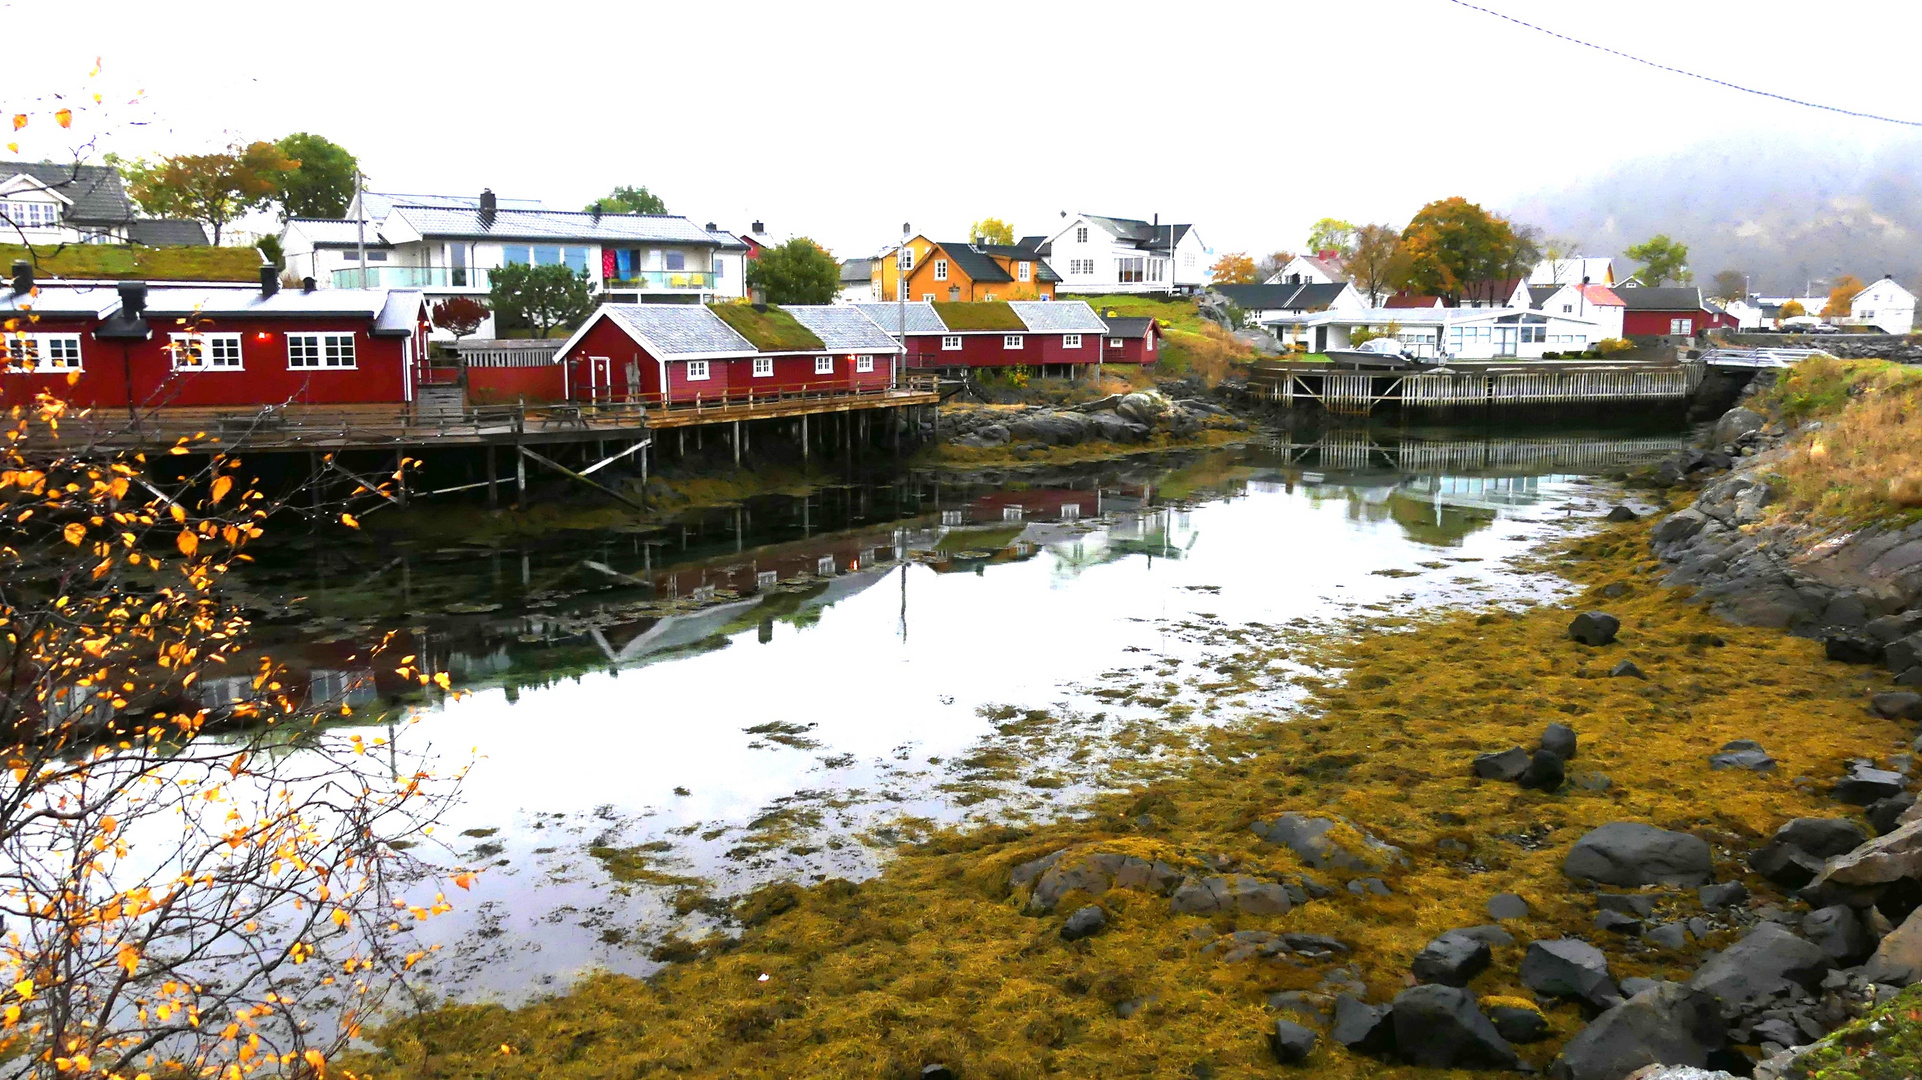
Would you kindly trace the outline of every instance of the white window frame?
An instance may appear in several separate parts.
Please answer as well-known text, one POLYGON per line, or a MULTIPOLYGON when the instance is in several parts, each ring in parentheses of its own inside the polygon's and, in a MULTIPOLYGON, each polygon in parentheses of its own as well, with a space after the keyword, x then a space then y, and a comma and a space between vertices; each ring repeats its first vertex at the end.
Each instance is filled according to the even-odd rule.
POLYGON ((1017 265, 1017 280, 1023 282, 1031 281, 1032 277, 1032 264, 1028 262, 1019 262, 1017 265))
POLYGON ((1110 347, 1119 348, 1123 347, 1125 343, 1123 338, 1116 337, 1109 338, 1110 347))
POLYGON ((870 373, 874 371, 874 357, 871 355, 861 355, 856 358, 855 369, 856 373, 870 373))
POLYGON ((299 332, 286 334, 289 370, 357 370, 357 353, 354 334, 334 332, 299 332))
POLYGON ((948 260, 944 259, 937 259, 933 264, 933 278, 937 281, 944 281, 948 280, 948 260))
POLYGON ((1062 347, 1065 349, 1077 349, 1082 347, 1082 334, 1063 334, 1062 347))
POLYGON ((709 381, 711 377, 710 362, 705 360, 691 360, 686 362, 685 380, 690 382, 709 381))
POLYGON ((914 265, 914 251, 912 247, 904 245, 900 250, 898 265, 899 270, 903 272, 911 272, 914 265))
POLYGON ((1088 243, 1089 235, 1089 229, 1085 226, 1079 226, 1076 230, 1076 242, 1082 244, 1088 243))
POLYGON ((922 302, 926 302, 931 303, 936 301, 936 293, 924 293, 921 298, 922 302))
POLYGON ((6 333, 0 349, 0 370, 13 374, 83 371, 84 363, 81 335, 62 333, 6 333), (71 364, 53 354, 55 345, 71 348, 71 364))
POLYGON ((179 333, 170 335, 169 352, 173 371, 244 371, 244 351, 241 343, 242 335, 238 333, 179 333), (224 362, 219 354, 228 351, 220 346, 231 346, 231 362, 224 362))
POLYGON ((59 226, 62 218, 62 206, 58 202, 18 199, 9 199, 0 204, 0 213, 4 213, 9 224, 20 229, 55 228, 59 226))
POLYGON ((1691 336, 1693 331, 1693 319, 1688 317, 1676 317, 1671 319, 1670 336, 1691 336))
POLYGON ((943 335, 941 345, 943 351, 958 351, 963 349, 963 339, 961 335, 943 335))
POLYGON ((774 362, 772 357, 757 357, 753 359, 752 372, 752 377, 771 377, 774 373, 774 362))
POLYGON ((814 374, 819 375, 826 374, 830 375, 834 373, 834 360, 832 356, 816 356, 814 360, 814 374))
POLYGON ((1014 334, 1004 335, 1003 344, 1004 351, 1018 351, 1024 349, 1024 339, 1022 335, 1014 334))

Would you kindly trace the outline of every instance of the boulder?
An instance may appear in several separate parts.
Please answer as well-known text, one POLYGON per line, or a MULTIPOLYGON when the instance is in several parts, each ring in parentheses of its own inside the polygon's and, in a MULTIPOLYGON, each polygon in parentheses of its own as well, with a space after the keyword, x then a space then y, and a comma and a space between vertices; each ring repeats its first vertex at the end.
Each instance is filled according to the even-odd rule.
POLYGON ((1162 894, 1181 879, 1181 873, 1168 863, 1115 853, 1098 853, 1076 858, 1065 850, 1015 868, 1010 881, 1018 887, 1032 881, 1034 885, 1027 907, 1032 912, 1052 911, 1062 898, 1072 891, 1079 890, 1090 896, 1097 896, 1112 888, 1123 888, 1162 894))
POLYGON ((1725 748, 1722 752, 1718 752, 1708 758, 1709 767, 1713 771, 1734 769, 1765 773, 1776 771, 1777 763, 1766 751, 1759 749, 1745 749, 1729 750, 1725 748))
POLYGON ((1743 903, 1747 899, 1749 894, 1745 885, 1739 880, 1702 886, 1698 891, 1698 896, 1704 908, 1713 911, 1743 903))
POLYGON ((1297 1064, 1306 1059, 1313 1050, 1318 1038, 1316 1032, 1300 1024, 1284 1019, 1278 1019, 1269 1037, 1271 1049, 1276 1060, 1282 1064, 1297 1064))
POLYGON ((1476 936, 1459 931, 1448 931, 1429 943, 1417 954, 1411 965, 1411 972, 1418 982, 1463 987, 1490 965, 1493 955, 1488 944, 1476 936))
POLYGON ((1478 778, 1509 782, 1519 780, 1528 770, 1531 758, 1527 751, 1518 746, 1499 753, 1485 753, 1477 755, 1471 763, 1471 772, 1478 778))
POLYGON ((1619 934, 1640 934, 1644 925, 1643 920, 1632 915, 1614 911, 1605 910, 1598 913, 1595 919, 1595 924, 1598 929, 1619 934))
POLYGON ((1568 877, 1622 886, 1657 884, 1692 886, 1706 884, 1711 878, 1711 853, 1707 842, 1693 835, 1665 830, 1639 822, 1616 822, 1594 829, 1575 842, 1565 860, 1564 872, 1568 877))
POLYGON ((1631 677, 1646 680, 1647 676, 1633 661, 1623 660, 1613 667, 1608 676, 1617 678, 1624 677, 1631 677))
POLYGON ((1705 963, 1687 985, 1719 1001, 1725 1017, 1736 1015, 1770 998, 1790 991, 1792 985, 1811 991, 1834 965, 1830 957, 1819 947, 1773 922, 1760 923, 1739 941, 1705 963))
POLYGON ((1876 942, 1856 910, 1843 905, 1832 905, 1809 913, 1802 921, 1802 934, 1825 953, 1839 967, 1849 967, 1862 962, 1875 951, 1876 942))
POLYGON ((1652 544, 1658 548, 1678 544, 1689 539, 1699 533, 1709 521, 1707 515, 1693 508, 1688 508, 1671 515, 1655 525, 1650 534, 1652 544))
POLYGON ((1549 1036, 1550 1028, 1544 1015, 1538 1009, 1515 1006, 1493 1006, 1487 1010, 1487 1015, 1499 1034, 1511 1044, 1527 1044, 1541 1041, 1549 1036))
POLYGON ((955 1074, 951 1068, 942 1063, 932 1063, 922 1067, 918 1075, 920 1080, 956 1080, 955 1074))
POLYGON ((1636 893, 1632 894, 1598 894, 1596 898, 1599 910, 1618 912, 1644 918, 1652 916, 1656 909, 1658 897, 1649 894, 1636 893))
POLYGON ((1026 415, 1009 422, 1007 427, 1012 439, 1036 442, 1051 446, 1071 446, 1087 440, 1094 428, 1088 417, 1077 413, 1044 412, 1026 415))
POLYGON ((1561 938, 1533 942, 1529 945, 1519 970, 1520 981, 1536 993, 1549 997, 1587 1002, 1598 1007, 1609 1007, 1621 1000, 1619 989, 1609 974, 1607 960, 1601 950, 1579 939, 1561 938))
POLYGON ((1106 927, 1107 919, 1105 911, 1097 905, 1088 905, 1078 909, 1070 915, 1061 928, 1060 935, 1064 941, 1073 941, 1092 936, 1098 933, 1106 927))
POLYGON ((1502 927, 1494 925, 1482 925, 1459 929, 1452 932, 1486 944, 1492 948, 1513 946, 1517 943, 1515 937, 1502 927))
POLYGON ((1560 789, 1565 781, 1564 759, 1560 755, 1543 748, 1532 755, 1529 766, 1517 782, 1523 788, 1552 794, 1560 789))
POLYGON ((1739 406, 1730 410, 1718 419, 1711 432, 1710 441, 1715 445, 1719 446, 1737 443, 1745 436, 1761 431, 1766 423, 1766 418, 1754 410, 1739 406))
POLYGON ((1134 444, 1146 441, 1153 432, 1148 426, 1124 418, 1113 413, 1093 413, 1089 417, 1092 437, 1105 441, 1123 444, 1134 444))
MULTIPOLYGON (((1799 818, 1788 822, 1778 829, 1769 842, 1749 856, 1749 864, 1753 869, 1775 884, 1791 889, 1800 888, 1822 873, 1825 860, 1852 852, 1867 841, 1866 834, 1853 822, 1845 819, 1799 818)), ((1866 882, 1845 881, 1844 884, 1862 884, 1866 882)))
POLYGON ((1513 893, 1503 893, 1491 898, 1485 906, 1489 916, 1498 920, 1505 920, 1525 918, 1530 914, 1530 907, 1523 898, 1513 893))
POLYGON ((1126 395, 1115 406, 1115 412, 1132 422, 1149 427, 1153 426, 1158 418, 1168 409, 1168 401, 1157 393, 1147 392, 1137 392, 1126 395))
POLYGON ((1283 885, 1243 875, 1219 875, 1202 878, 1188 877, 1174 892, 1170 906, 1176 914, 1209 914, 1232 911, 1253 915, 1286 914, 1292 907, 1292 899, 1283 885))
POLYGON ((1643 939, 1650 944, 1660 948, 1672 951, 1683 949, 1688 944, 1689 934, 1685 924, 1678 922, 1672 922, 1649 928, 1643 935, 1643 939))
POLYGON ((1713 1054, 1727 1046, 1727 1029, 1710 996, 1680 984, 1662 983, 1602 1013, 1564 1046, 1561 1054, 1552 1065, 1549 1074, 1559 1080, 1621 1080, 1637 1070, 1650 1065, 1705 1067, 1713 1054))
POLYGON ((1860 971, 1866 981, 1895 986, 1909 986, 1922 981, 1922 907, 1908 916, 1901 926, 1882 938, 1875 952, 1860 971))
POLYGON ((1902 815, 1917 803, 1915 795, 1907 791, 1895 796, 1877 801, 1865 809, 1865 818, 1878 836, 1884 836, 1894 832, 1900 826, 1902 815))
POLYGON ((1577 757, 1578 743, 1577 733, 1569 726, 1559 723, 1551 723, 1545 730, 1540 741, 1539 748, 1557 755, 1565 761, 1573 760, 1577 757))
POLYGON ((1880 769, 1861 762, 1852 762, 1842 780, 1838 781, 1832 793, 1837 800, 1854 805, 1863 806, 1902 793, 1907 780, 1898 772, 1880 769))
POLYGON ((1389 1005, 1369 1005, 1353 994, 1343 993, 1337 996, 1334 1021, 1329 1034, 1334 1041, 1355 1052, 1376 1055, 1385 1054, 1393 1050, 1395 1042, 1395 1030, 1389 1005))
POLYGON ((1403 991, 1393 1000, 1392 1011, 1397 1054, 1408 1063, 1431 1068, 1474 1067, 1514 1069, 1520 1062, 1513 1048, 1479 1010, 1474 995, 1464 989, 1438 985, 1421 985, 1403 991))
POLYGON ((1609 511, 1605 517, 1606 521, 1612 523, 1624 523, 1639 520, 1639 515, 1631 508, 1622 504, 1618 504, 1609 511))
POLYGON ((1264 842, 1289 848, 1310 869, 1333 869, 1357 871, 1381 871, 1400 865, 1405 861, 1401 849, 1382 842, 1342 820, 1290 812, 1269 821, 1258 821, 1249 827, 1264 842))
POLYGON ((1569 626, 1569 636, 1578 642, 1595 647, 1604 646, 1615 642, 1621 623, 1615 616, 1600 612, 1588 612, 1576 616, 1569 626))
POLYGON ((1922 879, 1922 821, 1916 819, 1872 840, 1867 839, 1840 852, 1829 851, 1831 858, 1820 871, 1816 884, 1833 884, 1848 887, 1871 887, 1908 879, 1922 879))
POLYGON ((1914 721, 1922 721, 1922 694, 1910 691, 1901 691, 1878 694, 1871 699, 1871 708, 1877 715, 1887 719, 1900 719, 1914 721))
POLYGON ((1863 665, 1883 662, 1884 645, 1868 635, 1848 631, 1830 630, 1822 635, 1826 659, 1842 663, 1863 665))

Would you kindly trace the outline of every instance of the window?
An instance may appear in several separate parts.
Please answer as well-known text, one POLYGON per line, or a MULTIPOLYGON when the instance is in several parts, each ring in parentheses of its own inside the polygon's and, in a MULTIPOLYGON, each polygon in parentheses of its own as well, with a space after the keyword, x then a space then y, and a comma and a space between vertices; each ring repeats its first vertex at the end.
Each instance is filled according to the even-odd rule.
POLYGON ((665 269, 672 271, 682 271, 686 269, 686 257, 684 252, 676 251, 667 251, 665 255, 665 269))
POLYGON ((933 264, 933 276, 936 281, 944 281, 948 280, 948 261, 944 259, 938 259, 933 264))
POLYGON ((752 377, 771 377, 774 372, 773 361, 772 357, 757 357, 753 359, 752 377))
POLYGON ((944 526, 960 526, 963 522, 963 512, 960 510, 941 510, 941 524, 944 526))
POLYGON ((829 356, 816 356, 814 363, 814 374, 832 374, 834 371, 834 364, 833 357, 829 356))
POLYGON ((1124 339, 1117 337, 1109 338, 1109 346, 1115 348, 1122 348, 1124 345, 1124 339))
POLYGON ((941 347, 945 351, 957 351, 963 349, 963 340, 961 336, 957 335, 943 335, 941 347))
POLYGON ((0 205, 0 212, 4 212, 7 221, 14 226, 22 228, 51 227, 58 224, 61 210, 57 204, 48 202, 8 201, 0 205))
POLYGON ((688 361, 686 365, 686 380, 691 381, 707 381, 710 377, 709 361, 688 361))
POLYGON ((1138 283, 1144 281, 1144 259, 1139 257, 1117 259, 1117 280, 1122 283, 1138 283))
POLYGON ((934 302, 936 298, 936 294, 932 293, 924 293, 921 298, 922 302, 934 302))
POLYGON ((1089 231, 1087 227, 1083 226, 1076 229, 1076 242, 1083 244, 1088 243, 1089 231))
POLYGON ((288 334, 289 368, 315 368, 350 369, 356 367, 354 334, 327 333, 323 334, 288 334))
POLYGON ((385 251, 368 251, 367 256, 367 262, 387 262, 389 253, 385 251))
POLYGON ((1064 334, 1062 341, 1062 348, 1077 349, 1082 347, 1082 336, 1079 334, 1064 334))
POLYGON ((857 358, 855 369, 857 373, 871 373, 874 369, 874 357, 870 355, 864 355, 857 358))
POLYGON ((1570 304, 1562 304, 1562 313, 1572 313, 1574 309, 1574 305, 1570 304))
POLYGON ((711 260, 712 274, 717 282, 725 279, 726 260, 717 256, 711 260))
POLYGON ((1692 318, 1672 318, 1670 334, 1676 336, 1688 336, 1692 334, 1692 318))
POLYGON ((820 576, 830 576, 835 574, 837 569, 834 557, 831 555, 822 556, 817 560, 816 573, 820 576))
POLYGON ((242 370, 241 337, 238 333, 204 334, 171 334, 170 350, 173 370, 242 370))
POLYGON ((899 258, 899 269, 902 271, 911 271, 913 267, 914 257, 914 252, 912 248, 904 246, 900 249, 899 258))
POLYGON ((1032 276, 1032 264, 1026 261, 1017 263, 1017 280, 1023 282, 1027 282, 1031 280, 1032 276))
POLYGON ((1004 335, 1004 350, 1019 350, 1023 349, 1023 337, 1020 335, 1004 335))
POLYGON ((26 334, 15 333, 6 335, 4 348, 7 371, 16 373, 81 370, 80 336, 76 334, 26 334))
POLYGON ((1194 252, 1190 251, 1183 254, 1183 267, 1192 268, 1196 266, 1196 256, 1194 252))

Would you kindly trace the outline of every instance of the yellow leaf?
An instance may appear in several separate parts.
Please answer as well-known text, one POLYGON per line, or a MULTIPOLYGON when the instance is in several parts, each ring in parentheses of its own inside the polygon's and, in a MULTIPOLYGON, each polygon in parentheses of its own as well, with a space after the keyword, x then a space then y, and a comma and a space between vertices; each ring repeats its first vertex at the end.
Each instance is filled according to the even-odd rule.
POLYGON ((34 994, 35 984, 32 979, 24 979, 13 985, 13 991, 24 1000, 31 1000, 34 994))
POLYGON ((216 478, 211 485, 211 501, 216 504, 222 501, 231 488, 233 482, 230 476, 223 475, 216 478))
POLYGON ((349 920, 349 914, 343 909, 336 909, 330 917, 335 926, 344 926, 349 920))
POLYGON ((123 945, 118 949, 117 964, 130 976, 134 974, 138 967, 140 955, 138 950, 131 945, 123 945))
POLYGON ((185 508, 176 503, 169 506, 169 512, 174 521, 178 523, 184 523, 186 516, 185 508))
POLYGON ((8 152, 19 153, 19 144, 16 142, 11 142, 7 143, 8 152))
POLYGON ((341 513, 341 522, 349 528, 358 528, 359 524, 356 518, 350 514, 346 513, 341 513))
POLYGON ((472 873, 462 872, 454 876, 452 880, 458 887, 464 890, 470 889, 475 877, 472 873))
POLYGON ((70 109, 62 108, 55 112, 54 117, 59 126, 64 129, 71 127, 72 113, 70 109))
POLYGON ((14 130, 19 130, 27 126, 29 119, 26 114, 15 114, 13 117, 13 126, 14 130))
POLYGON ((183 529, 177 536, 177 547, 183 555, 192 556, 197 549, 198 537, 191 529, 183 529))
POLYGON ((318 1049, 309 1048, 304 1051, 303 1056, 304 1061, 315 1070, 316 1074, 324 1076, 325 1072, 325 1057, 318 1049))
POLYGON ((63 531, 63 537, 70 544, 76 546, 80 545, 86 536, 86 529, 83 524, 75 522, 67 525, 63 531))

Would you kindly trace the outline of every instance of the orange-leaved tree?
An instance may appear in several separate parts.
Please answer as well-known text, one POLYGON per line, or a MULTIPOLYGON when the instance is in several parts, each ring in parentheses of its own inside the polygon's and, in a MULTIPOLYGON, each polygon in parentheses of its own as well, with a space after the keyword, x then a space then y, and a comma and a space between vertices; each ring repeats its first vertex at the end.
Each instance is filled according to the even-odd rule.
POLYGON ((1852 301, 1866 288, 1860 279, 1853 275, 1843 275, 1833 282, 1827 302, 1820 313, 1825 318, 1831 317, 1848 316, 1852 310, 1852 301))
POLYGON ((280 193, 283 178, 302 164, 288 157, 274 142, 256 141, 213 153, 164 156, 156 160, 122 163, 131 196, 148 214, 189 218, 209 226, 215 247, 219 245, 225 225, 272 202, 280 193))
POLYGON ((1258 281, 1258 272, 1254 259, 1244 252, 1236 252, 1223 254, 1210 268, 1211 280, 1213 284, 1248 284, 1258 281))
POLYGON ((1511 223, 1458 196, 1432 202, 1421 209, 1401 233, 1402 270, 1395 285, 1418 294, 1440 296, 1450 305, 1458 304, 1464 291, 1477 283, 1510 277, 1524 245, 1511 223))

